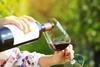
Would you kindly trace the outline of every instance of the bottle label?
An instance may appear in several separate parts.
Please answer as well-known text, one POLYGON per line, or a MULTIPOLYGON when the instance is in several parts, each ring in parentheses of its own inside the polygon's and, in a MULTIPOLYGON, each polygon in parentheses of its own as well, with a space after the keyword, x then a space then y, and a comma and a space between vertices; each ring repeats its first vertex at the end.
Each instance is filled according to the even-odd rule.
POLYGON ((29 25, 32 30, 31 32, 25 33, 14 25, 3 25, 6 27, 10 29, 13 35, 14 39, 14 44, 12 45, 15 45, 26 42, 32 40, 37 39, 39 36, 39 29, 37 24, 35 23, 30 23, 30 25, 29 25))

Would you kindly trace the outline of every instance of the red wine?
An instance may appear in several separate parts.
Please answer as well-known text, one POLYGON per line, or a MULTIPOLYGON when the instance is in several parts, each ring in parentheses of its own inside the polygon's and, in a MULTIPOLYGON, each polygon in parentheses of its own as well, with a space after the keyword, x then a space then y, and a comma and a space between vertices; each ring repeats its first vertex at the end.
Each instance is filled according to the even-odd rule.
POLYGON ((53 42, 53 44, 51 44, 51 47, 56 51, 60 51, 65 49, 69 44, 69 43, 62 41, 58 42, 53 42))

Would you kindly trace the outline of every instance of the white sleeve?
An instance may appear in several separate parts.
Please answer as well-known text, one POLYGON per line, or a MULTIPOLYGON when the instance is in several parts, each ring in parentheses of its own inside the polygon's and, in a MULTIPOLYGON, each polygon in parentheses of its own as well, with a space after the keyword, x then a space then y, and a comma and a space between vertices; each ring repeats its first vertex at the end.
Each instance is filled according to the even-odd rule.
POLYGON ((34 52, 34 67, 40 67, 40 66, 38 62, 39 62, 40 57, 44 56, 44 54, 42 54, 34 52))
POLYGON ((27 51, 23 51, 20 56, 20 58, 18 58, 16 63, 15 66, 20 66, 33 67, 40 67, 39 63, 38 63, 40 58, 45 55, 40 53, 35 52, 31 53, 27 51))

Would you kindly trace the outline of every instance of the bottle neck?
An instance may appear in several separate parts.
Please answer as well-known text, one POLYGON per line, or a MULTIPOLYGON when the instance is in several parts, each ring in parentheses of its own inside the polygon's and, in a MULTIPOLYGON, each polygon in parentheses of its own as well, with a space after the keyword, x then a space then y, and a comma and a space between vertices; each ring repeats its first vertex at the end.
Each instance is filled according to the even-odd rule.
POLYGON ((45 32, 46 31, 48 31, 53 30, 51 29, 55 26, 53 24, 49 23, 45 23, 43 24, 39 24, 39 30, 45 32))

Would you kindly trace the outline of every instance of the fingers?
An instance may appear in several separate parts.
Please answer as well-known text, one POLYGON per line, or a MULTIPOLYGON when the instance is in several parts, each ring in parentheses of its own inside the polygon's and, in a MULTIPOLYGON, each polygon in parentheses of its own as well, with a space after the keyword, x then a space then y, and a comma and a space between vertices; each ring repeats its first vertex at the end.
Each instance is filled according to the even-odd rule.
POLYGON ((18 17, 22 22, 21 23, 23 26, 23 31, 26 33, 32 31, 31 26, 30 28, 30 24, 36 22, 36 20, 29 16, 20 16, 22 17, 18 17))
POLYGON ((23 29, 22 30, 26 33, 31 31, 30 26, 30 24, 28 23, 30 23, 27 18, 22 17, 18 17, 21 24, 22 26, 23 24, 23 29))
POLYGON ((73 47, 70 43, 69 47, 70 53, 70 59, 72 60, 74 57, 74 52, 73 47))
POLYGON ((73 49, 73 47, 70 43, 67 48, 69 49, 73 49))
POLYGON ((74 53, 73 46, 70 44, 67 48, 61 51, 55 51, 54 57, 56 61, 57 64, 63 64, 70 61, 74 58, 74 53))
POLYGON ((6 19, 13 19, 17 17, 15 16, 11 15, 13 16, 8 16, 4 18, 6 19))
POLYGON ((74 57, 74 53, 73 46, 70 44, 64 51, 64 53, 65 59, 70 60, 72 60, 74 57))
POLYGON ((19 21, 18 17, 14 16, 7 16, 9 17, 5 17, 6 23, 7 24, 11 24, 16 26, 20 29, 23 30, 23 24, 22 26, 21 21, 19 21))
POLYGON ((5 18, 6 19, 8 24, 12 24, 16 26, 25 33, 32 31, 32 29, 30 27, 30 23, 32 23, 36 22, 36 20, 29 16, 22 16, 18 17, 14 16, 10 16, 5 18))
POLYGON ((29 16, 20 16, 27 19, 28 21, 33 22, 38 22, 36 20, 29 16))

